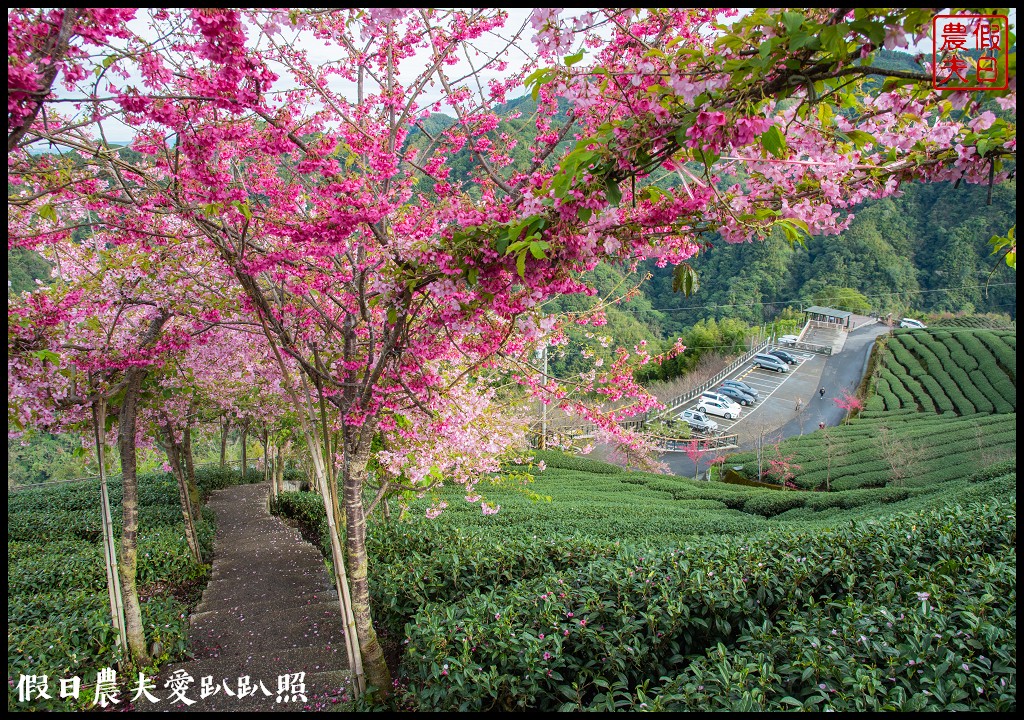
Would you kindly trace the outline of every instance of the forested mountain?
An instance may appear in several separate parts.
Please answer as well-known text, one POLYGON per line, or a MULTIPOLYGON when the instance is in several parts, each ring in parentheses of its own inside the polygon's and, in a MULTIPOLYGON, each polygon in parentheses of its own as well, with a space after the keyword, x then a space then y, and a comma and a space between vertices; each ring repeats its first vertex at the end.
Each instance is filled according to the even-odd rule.
POLYGON ((663 311, 661 322, 666 333, 675 334, 701 319, 731 317, 758 325, 788 306, 796 308, 838 297, 842 288, 851 288, 866 296, 873 312, 995 312, 1015 315, 1015 273, 991 255, 990 237, 1004 234, 1016 221, 1015 180, 993 187, 991 205, 987 205, 988 187, 947 184, 906 184, 902 196, 869 202, 857 209, 851 226, 838 236, 813 237, 805 246, 791 246, 783 237, 735 245, 718 241, 693 261, 701 280, 700 290, 690 298, 672 292, 671 268, 650 267, 653 277, 643 290, 654 308, 663 311))

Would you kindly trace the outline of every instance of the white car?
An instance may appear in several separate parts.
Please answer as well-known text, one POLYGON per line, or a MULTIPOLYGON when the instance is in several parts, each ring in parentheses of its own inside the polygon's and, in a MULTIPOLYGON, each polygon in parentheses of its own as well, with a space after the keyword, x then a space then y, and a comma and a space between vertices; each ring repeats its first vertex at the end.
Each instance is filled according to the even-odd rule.
POLYGON ((915 319, 909 318, 902 318, 900 322, 900 328, 919 329, 926 329, 927 326, 923 323, 915 319))
POLYGON ((708 434, 715 434, 718 430, 718 426, 716 422, 710 419, 704 414, 695 410, 683 410, 677 417, 678 420, 684 422, 694 430, 701 433, 708 434))
POLYGON ((794 344, 799 341, 798 336, 794 335, 784 335, 778 338, 778 344, 786 345, 790 345, 794 344))
POLYGON ((699 403, 705 400, 712 400, 724 403, 736 402, 735 399, 725 394, 713 391, 704 391, 698 399, 698 403, 699 403))
POLYGON ((723 417, 728 420, 740 417, 741 406, 734 402, 726 402, 702 397, 698 399, 697 410, 702 413, 716 415, 723 417))

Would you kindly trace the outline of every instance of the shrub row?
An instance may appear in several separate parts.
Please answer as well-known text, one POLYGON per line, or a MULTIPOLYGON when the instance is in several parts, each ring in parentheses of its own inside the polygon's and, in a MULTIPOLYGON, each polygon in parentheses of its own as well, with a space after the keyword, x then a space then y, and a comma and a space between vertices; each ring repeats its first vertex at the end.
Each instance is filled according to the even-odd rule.
MULTIPOLYGON (((419 710, 700 709, 1013 709, 1015 693, 1015 563, 998 561, 1015 553, 1015 501, 1008 501, 858 523, 813 534, 776 530, 756 539, 720 538, 662 550, 619 548, 612 556, 588 557, 571 567, 518 581, 504 588, 475 591, 454 603, 449 597, 423 606, 406 626, 408 638, 403 666, 410 700, 419 710)), ((396 590, 403 578, 391 579, 396 590)))
MULTIPOLYGON (((96 482, 24 488, 8 495, 8 665, 9 679, 23 674, 46 675, 51 678, 94 675, 99 668, 116 666, 114 631, 110 619, 100 527, 99 490, 96 482)), ((185 538, 176 481, 167 473, 146 473, 139 476, 140 521, 137 578, 140 587, 159 590, 141 604, 148 642, 158 642, 162 648, 154 664, 184 657, 187 652, 188 608, 167 594, 172 589, 206 580, 210 567, 193 562, 185 538)), ((197 468, 197 482, 205 493, 239 480, 238 473, 211 468, 197 468)), ((213 556, 213 512, 204 508, 197 528, 203 557, 213 556)), ((120 537, 122 488, 119 477, 108 482, 115 535, 120 537)), ((73 704, 55 695, 50 703, 33 701, 32 709, 68 710, 73 704)), ((17 694, 9 694, 8 709, 25 710, 16 703, 17 694)), ((249 472, 246 481, 262 481, 262 473, 249 472)))

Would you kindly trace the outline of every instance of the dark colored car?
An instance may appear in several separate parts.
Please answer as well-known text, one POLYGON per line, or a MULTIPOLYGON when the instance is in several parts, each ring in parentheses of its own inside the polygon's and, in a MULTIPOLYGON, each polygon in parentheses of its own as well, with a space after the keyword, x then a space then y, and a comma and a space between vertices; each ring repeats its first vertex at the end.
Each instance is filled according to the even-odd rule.
POLYGON ((728 379, 723 381, 722 380, 722 385, 736 388, 745 393, 751 396, 756 400, 759 396, 758 391, 749 385, 739 380, 728 379))
POLYGON ((792 365, 797 364, 798 361, 796 357, 785 351, 780 349, 775 349, 770 351, 769 350, 769 354, 774 355, 788 364, 792 365))
POLYGON ((715 392, 725 395, 734 400, 743 406, 753 405, 756 400, 754 397, 734 386, 724 384, 716 389, 715 392))

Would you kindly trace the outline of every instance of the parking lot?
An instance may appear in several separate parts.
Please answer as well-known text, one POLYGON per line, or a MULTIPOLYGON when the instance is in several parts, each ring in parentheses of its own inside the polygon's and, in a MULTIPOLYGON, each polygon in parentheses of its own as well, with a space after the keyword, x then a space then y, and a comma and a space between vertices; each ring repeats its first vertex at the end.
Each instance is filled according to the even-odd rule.
MULTIPOLYGON (((753 426, 760 424, 761 419, 773 426, 795 414, 797 398, 804 408, 814 408, 813 403, 822 401, 815 395, 824 357, 783 346, 776 346, 771 349, 784 349, 797 359, 797 364, 789 366, 789 371, 784 373, 754 367, 750 362, 732 375, 729 379, 740 380, 758 391, 758 400, 752 405, 741 408, 740 416, 731 420, 707 412, 707 417, 717 423, 719 434, 745 434, 748 430, 753 433, 753 426)), ((696 398, 677 411, 676 415, 684 409, 697 409, 701 402, 696 398)))

